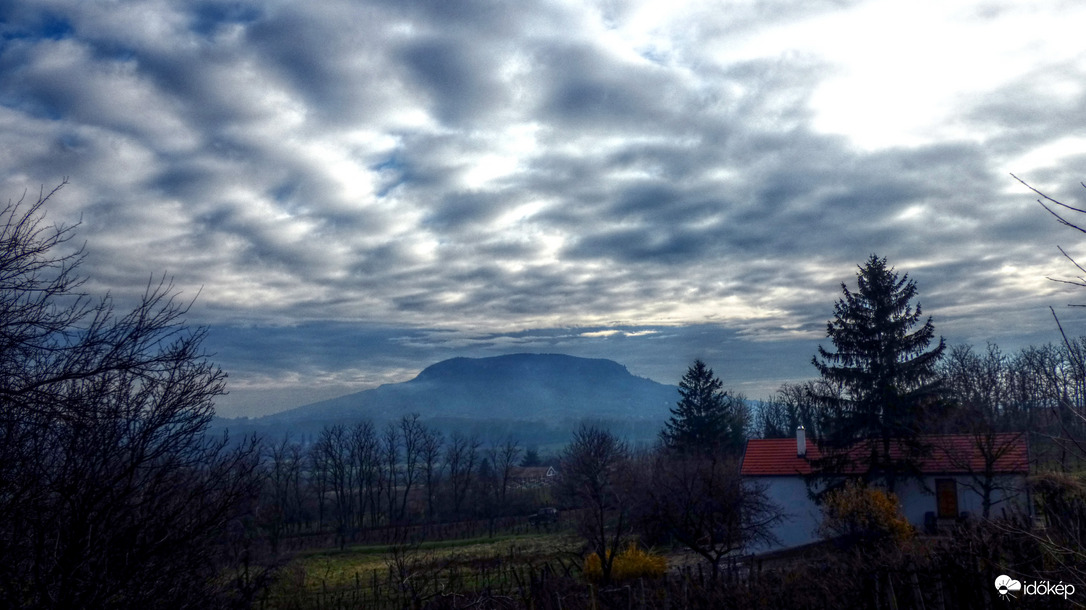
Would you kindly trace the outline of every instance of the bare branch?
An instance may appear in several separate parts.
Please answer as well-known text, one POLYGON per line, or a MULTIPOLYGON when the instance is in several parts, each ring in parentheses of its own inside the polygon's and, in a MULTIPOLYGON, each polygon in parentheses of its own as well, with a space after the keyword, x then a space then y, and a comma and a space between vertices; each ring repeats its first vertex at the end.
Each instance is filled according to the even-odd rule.
POLYGON ((255 439, 230 448, 227 438, 210 439, 204 436, 214 412, 214 399, 225 392, 225 373, 208 359, 200 346, 207 330, 188 327, 183 320, 191 303, 182 302, 168 277, 151 277, 137 307, 120 314, 108 295, 93 303, 80 289, 86 279, 77 272, 85 248, 64 251, 76 228, 45 223, 44 204, 60 190, 64 182, 28 206, 13 203, 0 210, 0 607, 154 607, 183 589, 188 603, 204 607, 221 606, 230 526, 248 510, 257 489, 255 439))
POLYGON ((1067 220, 1057 212, 1043 202, 1047 201, 1052 204, 1073 212, 1086 214, 1086 210, 1074 207, 1063 203, 1045 194, 1024 181, 1012 173, 1011 176, 1040 197, 1038 202, 1044 209, 1057 218, 1059 223, 1074 229, 1086 233, 1086 228, 1081 227, 1067 220))

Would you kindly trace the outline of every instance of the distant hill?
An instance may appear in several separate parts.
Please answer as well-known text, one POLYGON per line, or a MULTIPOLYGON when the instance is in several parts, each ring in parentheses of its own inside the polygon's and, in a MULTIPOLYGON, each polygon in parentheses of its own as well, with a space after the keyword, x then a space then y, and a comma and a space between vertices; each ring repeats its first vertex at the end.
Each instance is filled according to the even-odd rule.
MULTIPOLYGON (((330 423, 368 419, 379 422, 418 412, 425 421, 444 422, 448 427, 493 430, 502 428, 523 430, 528 422, 541 423, 566 435, 576 422, 587 420, 622 422, 637 429, 656 430, 678 398, 677 388, 633 375, 621 364, 606 359, 589 359, 557 354, 515 354, 485 358, 453 358, 430 366, 413 379, 303 406, 259 418, 244 420, 218 420, 216 427, 229 427, 231 431, 292 430, 304 433, 330 423)), ((652 434, 633 433, 633 439, 652 434)))

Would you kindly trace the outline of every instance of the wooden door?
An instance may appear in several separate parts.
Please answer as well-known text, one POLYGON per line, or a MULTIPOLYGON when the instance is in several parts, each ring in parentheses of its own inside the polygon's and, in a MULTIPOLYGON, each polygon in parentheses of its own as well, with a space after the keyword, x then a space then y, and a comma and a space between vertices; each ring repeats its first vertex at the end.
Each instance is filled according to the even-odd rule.
POLYGON ((936 479, 936 486, 937 512, 939 518, 958 518, 958 502, 956 481, 953 479, 936 479))

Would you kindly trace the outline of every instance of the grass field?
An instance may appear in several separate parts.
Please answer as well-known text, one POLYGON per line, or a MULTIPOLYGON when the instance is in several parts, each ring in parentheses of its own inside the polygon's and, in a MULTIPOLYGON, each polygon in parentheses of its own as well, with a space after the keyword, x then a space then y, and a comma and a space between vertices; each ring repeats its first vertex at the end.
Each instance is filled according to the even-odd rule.
POLYGON ((349 547, 343 550, 323 550, 300 555, 287 567, 304 570, 311 584, 318 587, 323 583, 329 587, 352 586, 360 575, 371 576, 373 571, 386 572, 391 568, 396 569, 396 563, 408 562, 421 569, 482 566, 501 562, 505 565, 533 565, 559 558, 568 563, 575 557, 581 543, 579 539, 567 534, 534 534, 530 535, 513 535, 429 542, 423 542, 416 545, 385 545, 349 547))
POLYGON ((352 603, 376 605, 380 601, 427 598, 447 591, 503 590, 545 568, 555 573, 580 572, 582 541, 567 532, 511 535, 393 545, 354 546, 343 549, 312 551, 298 554, 281 570, 279 578, 262 607, 270 608, 350 607, 352 603))

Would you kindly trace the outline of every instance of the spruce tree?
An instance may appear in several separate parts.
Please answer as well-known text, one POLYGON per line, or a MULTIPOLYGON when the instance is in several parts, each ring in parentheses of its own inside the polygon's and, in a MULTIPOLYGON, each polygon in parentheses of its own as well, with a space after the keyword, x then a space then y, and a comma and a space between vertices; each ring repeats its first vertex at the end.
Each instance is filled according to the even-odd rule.
POLYGON ((680 401, 670 410, 672 414, 661 433, 661 439, 667 447, 682 451, 706 452, 719 450, 728 453, 737 453, 742 450, 749 417, 745 402, 741 396, 733 396, 724 391, 722 382, 700 359, 688 368, 679 385, 680 401))
POLYGON ((911 304, 917 293, 916 283, 887 265, 886 259, 872 255, 857 274, 857 293, 842 284, 843 298, 835 302, 835 318, 827 323, 827 334, 837 351, 830 351, 820 346, 813 362, 828 386, 840 391, 817 396, 821 406, 820 428, 824 435, 817 440, 824 456, 814 464, 823 473, 862 473, 867 480, 881 480, 892 490, 898 480, 918 474, 918 462, 927 451, 919 439, 938 402, 939 389, 937 365, 946 347, 941 337, 936 347, 929 349, 935 333, 931 317, 922 321, 921 306, 911 304))

